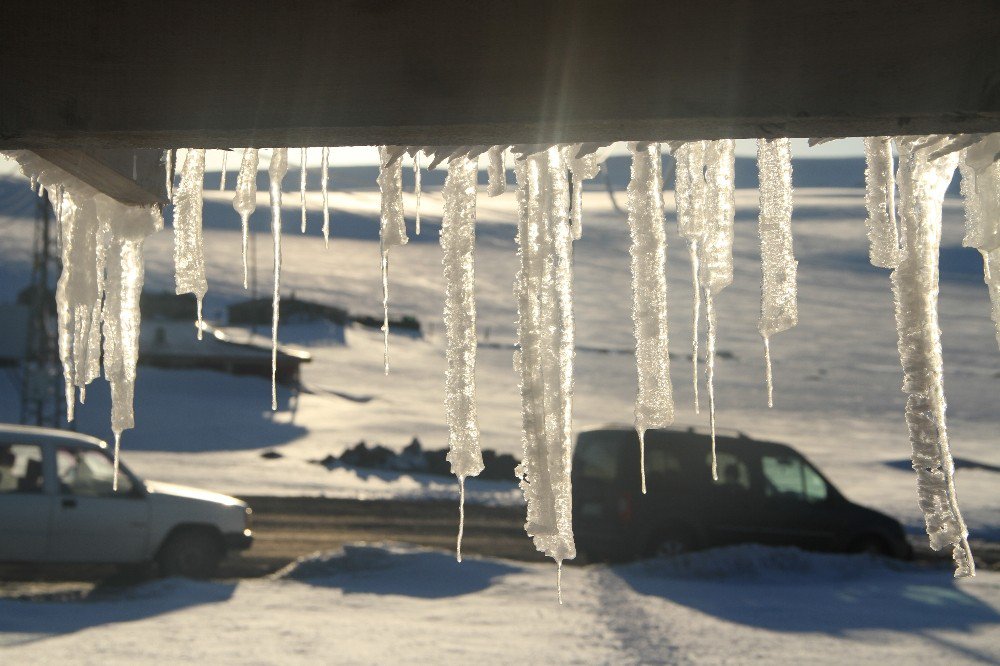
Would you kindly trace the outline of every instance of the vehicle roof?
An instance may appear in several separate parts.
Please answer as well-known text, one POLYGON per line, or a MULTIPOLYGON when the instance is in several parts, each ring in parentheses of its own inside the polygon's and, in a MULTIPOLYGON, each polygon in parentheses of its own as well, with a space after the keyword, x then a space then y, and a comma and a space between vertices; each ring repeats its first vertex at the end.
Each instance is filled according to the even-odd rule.
MULTIPOLYGON (((797 453, 794 448, 786 444, 755 439, 741 431, 730 429, 717 429, 716 434, 720 444, 727 444, 736 439, 756 447, 767 449, 780 449, 797 453)), ((679 425, 671 427, 651 429, 647 432, 656 432, 668 434, 687 435, 696 435, 708 438, 711 434, 710 430, 702 426, 692 426, 679 425)), ((613 423, 600 426, 590 427, 580 430, 579 435, 596 432, 617 432, 636 433, 635 426, 613 423)))
POLYGON ((76 444, 85 444, 103 449, 107 447, 105 442, 95 437, 76 432, 45 427, 0 423, 0 439, 7 439, 14 437, 35 442, 50 440, 60 440, 72 442, 76 444))

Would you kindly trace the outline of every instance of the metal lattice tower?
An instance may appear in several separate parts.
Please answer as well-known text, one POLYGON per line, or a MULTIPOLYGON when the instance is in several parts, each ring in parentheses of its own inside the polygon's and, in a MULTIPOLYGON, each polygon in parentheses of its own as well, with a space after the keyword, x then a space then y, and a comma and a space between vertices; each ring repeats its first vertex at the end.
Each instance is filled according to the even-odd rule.
POLYGON ((58 225, 54 224, 52 207, 48 196, 39 196, 36 211, 31 284, 25 294, 29 310, 26 351, 22 366, 21 407, 20 423, 54 427, 64 427, 66 409, 58 347, 54 281, 60 269, 57 245, 58 225))

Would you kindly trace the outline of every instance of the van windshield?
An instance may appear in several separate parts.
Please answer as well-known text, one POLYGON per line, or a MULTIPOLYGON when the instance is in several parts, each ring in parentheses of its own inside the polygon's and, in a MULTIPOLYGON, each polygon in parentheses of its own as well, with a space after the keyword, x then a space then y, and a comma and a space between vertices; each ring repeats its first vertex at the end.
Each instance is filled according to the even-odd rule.
POLYGON ((614 481, 619 473, 619 458, 620 444, 614 438, 592 437, 581 437, 578 442, 574 464, 574 474, 577 478, 601 481, 614 481))

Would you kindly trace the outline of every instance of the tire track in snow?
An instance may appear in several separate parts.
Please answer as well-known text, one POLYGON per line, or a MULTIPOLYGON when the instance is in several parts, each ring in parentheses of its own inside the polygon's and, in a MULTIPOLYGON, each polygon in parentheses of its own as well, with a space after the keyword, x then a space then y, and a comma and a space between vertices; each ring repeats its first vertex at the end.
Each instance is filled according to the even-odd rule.
POLYGON ((598 615, 619 640, 623 653, 628 655, 628 663, 647 664, 676 664, 691 663, 690 659, 680 652, 681 648, 670 641, 670 627, 665 627, 662 622, 646 611, 645 604, 655 602, 655 598, 645 598, 637 593, 609 567, 602 566, 593 568, 594 588, 597 593, 598 615))

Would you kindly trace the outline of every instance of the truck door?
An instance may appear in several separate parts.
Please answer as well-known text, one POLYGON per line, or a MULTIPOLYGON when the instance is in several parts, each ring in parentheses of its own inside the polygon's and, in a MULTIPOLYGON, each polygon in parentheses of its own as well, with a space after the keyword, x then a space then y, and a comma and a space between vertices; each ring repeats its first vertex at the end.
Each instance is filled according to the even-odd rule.
POLYGON ((763 528, 767 535, 769 543, 798 546, 803 548, 824 550, 833 547, 837 531, 837 522, 833 507, 828 500, 828 487, 820 475, 799 456, 788 453, 775 453, 761 456, 761 470, 764 489, 765 521, 763 528))
POLYGON ((0 561, 16 561, 37 562, 46 557, 47 541, 54 498, 50 492, 46 492, 42 448, 34 444, 0 443, 0 561))
POLYGON ((122 563, 139 562, 146 558, 146 544, 148 536, 148 505, 144 496, 135 490, 131 477, 123 473, 119 475, 118 491, 112 489, 113 465, 104 452, 97 449, 61 446, 55 451, 59 486, 50 541, 50 560, 64 562, 91 562, 122 563))

